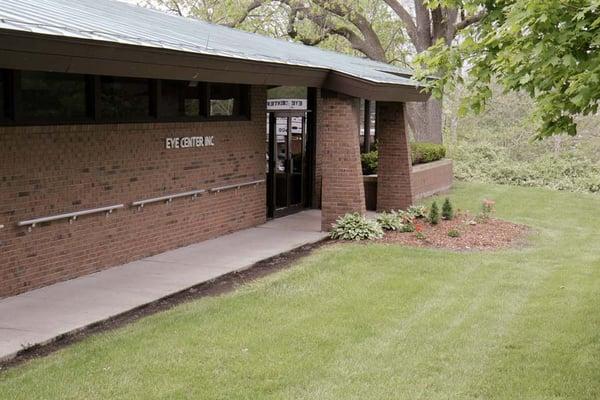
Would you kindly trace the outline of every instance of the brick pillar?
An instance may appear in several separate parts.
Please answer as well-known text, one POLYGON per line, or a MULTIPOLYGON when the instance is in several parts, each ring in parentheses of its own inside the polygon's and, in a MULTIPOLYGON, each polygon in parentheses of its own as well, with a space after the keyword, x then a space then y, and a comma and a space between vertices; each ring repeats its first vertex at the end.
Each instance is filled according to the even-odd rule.
POLYGON ((350 212, 356 212, 365 213, 365 199, 359 147, 359 120, 358 116, 360 111, 358 99, 330 91, 322 90, 320 102, 321 108, 318 113, 319 125, 319 130, 317 134, 317 146, 318 158, 321 163, 322 189, 321 196, 322 222, 322 230, 327 231, 338 217, 350 212))
POLYGON ((378 136, 378 150, 379 154, 377 186, 377 211, 404 209, 411 205, 413 201, 411 182, 411 175, 412 167, 410 149, 404 118, 405 108, 404 103, 394 102, 377 102, 378 124, 377 128, 378 136))

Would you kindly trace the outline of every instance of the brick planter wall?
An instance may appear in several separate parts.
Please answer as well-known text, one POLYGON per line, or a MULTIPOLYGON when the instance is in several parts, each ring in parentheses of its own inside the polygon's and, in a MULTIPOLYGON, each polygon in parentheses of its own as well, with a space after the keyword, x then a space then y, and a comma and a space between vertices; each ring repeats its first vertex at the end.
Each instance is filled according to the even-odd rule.
POLYGON ((265 178, 265 119, 266 87, 252 87, 252 120, 243 121, 50 126, 28 127, 0 127, 0 224, 5 226, 0 231, 0 298, 93 272, 262 223, 266 218, 266 185, 251 186, 217 193, 206 193, 194 200, 190 197, 176 199, 170 204, 160 203, 150 204, 139 210, 129 205, 134 201, 197 189, 203 189, 265 178), (19 221, 121 203, 127 206, 111 215, 97 214, 82 217, 70 224, 66 219, 35 227, 31 232, 15 224, 19 221), (216 146, 165 150, 165 138, 178 136, 214 136, 216 146))
MULTIPOLYGON (((413 196, 415 200, 430 196, 447 191, 452 188, 453 176, 452 161, 446 159, 430 163, 413 166, 411 176, 413 196)), ((366 206, 368 210, 377 210, 377 175, 363 175, 366 206)))
POLYGON ((413 166, 412 171, 412 178, 413 198, 416 200, 450 190, 453 182, 453 168, 452 161, 448 159, 444 159, 435 162, 413 166))

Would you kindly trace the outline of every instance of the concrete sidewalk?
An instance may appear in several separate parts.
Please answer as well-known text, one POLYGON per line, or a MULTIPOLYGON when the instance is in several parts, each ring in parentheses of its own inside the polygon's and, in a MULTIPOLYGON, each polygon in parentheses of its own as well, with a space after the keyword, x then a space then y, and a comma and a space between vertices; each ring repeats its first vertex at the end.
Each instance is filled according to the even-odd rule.
POLYGON ((320 232, 321 216, 319 210, 308 210, 296 214, 270 221, 263 225, 237 232, 92 274, 0 300, 0 360, 11 359, 19 351, 32 345, 47 343, 58 336, 106 319, 231 272, 245 269, 257 262, 304 245, 316 242, 326 237, 326 233, 320 232))

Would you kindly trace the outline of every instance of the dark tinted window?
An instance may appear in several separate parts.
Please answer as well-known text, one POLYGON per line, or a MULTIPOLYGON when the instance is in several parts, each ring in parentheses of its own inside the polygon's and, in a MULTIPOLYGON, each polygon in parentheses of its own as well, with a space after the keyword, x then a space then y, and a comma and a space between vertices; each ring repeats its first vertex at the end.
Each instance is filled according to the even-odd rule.
POLYGON ((5 118, 7 114, 7 81, 6 72, 2 70, 0 70, 0 120, 6 119, 5 118))
POLYGON ((244 97, 245 87, 241 85, 233 84, 209 84, 209 116, 215 117, 224 116, 237 116, 245 114, 245 101, 244 97))
POLYGON ((47 120, 56 121, 84 119, 87 115, 86 104, 86 79, 84 75, 74 74, 20 71, 20 118, 32 120, 47 120))
POLYGON ((150 115, 150 81, 146 79, 123 78, 111 77, 101 77, 100 100, 100 114, 102 119, 117 120, 124 120, 147 119, 150 115))
POLYGON ((204 83, 183 81, 162 81, 161 86, 161 116, 168 117, 191 117, 206 116, 206 86, 204 83))

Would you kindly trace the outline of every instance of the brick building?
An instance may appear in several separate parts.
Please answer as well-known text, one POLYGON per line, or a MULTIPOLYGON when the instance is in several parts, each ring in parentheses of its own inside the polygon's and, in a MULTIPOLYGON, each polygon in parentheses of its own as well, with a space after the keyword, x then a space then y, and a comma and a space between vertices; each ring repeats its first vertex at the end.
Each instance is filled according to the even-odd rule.
MULTIPOLYGON (((381 161, 378 194, 381 208, 403 208, 412 201, 411 170, 405 130, 403 102, 427 100, 408 70, 175 16, 109 0, 0 0, 0 297, 12 295, 259 224, 271 218, 305 208, 321 208, 323 229, 345 212, 366 210, 359 152, 359 98, 376 101, 380 116, 377 124, 381 161), (283 86, 306 87, 306 109, 301 115, 301 129, 284 129, 278 139, 276 116, 266 110, 268 89, 283 86)), ((279 118, 299 118, 282 113, 279 118)))

